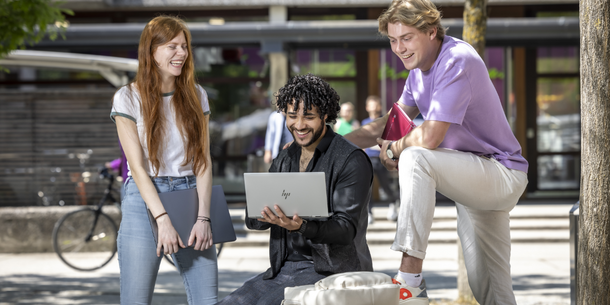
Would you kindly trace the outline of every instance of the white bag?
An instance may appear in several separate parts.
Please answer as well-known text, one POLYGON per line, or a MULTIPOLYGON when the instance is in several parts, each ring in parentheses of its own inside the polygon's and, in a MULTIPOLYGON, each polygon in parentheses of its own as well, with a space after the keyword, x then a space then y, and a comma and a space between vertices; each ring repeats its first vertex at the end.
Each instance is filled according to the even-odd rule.
POLYGON ((282 305, 339 305, 343 304, 356 305, 398 305, 399 297, 399 286, 392 283, 391 277, 383 273, 375 272, 346 272, 332 275, 321 280, 312 285, 308 285, 285 288, 284 298, 282 305))

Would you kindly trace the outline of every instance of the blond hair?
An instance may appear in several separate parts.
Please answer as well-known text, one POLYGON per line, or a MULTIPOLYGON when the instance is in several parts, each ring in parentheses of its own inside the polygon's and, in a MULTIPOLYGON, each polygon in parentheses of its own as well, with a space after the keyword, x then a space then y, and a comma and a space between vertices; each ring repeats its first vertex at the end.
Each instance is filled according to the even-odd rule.
POLYGON ((445 29, 441 25, 441 14, 433 3, 429 0, 394 0, 387 10, 382 13, 378 19, 379 25, 378 31, 383 35, 388 36, 388 23, 401 23, 407 26, 413 27, 424 33, 428 33, 432 28, 436 28, 437 30, 436 38, 442 41, 445 35, 445 29))

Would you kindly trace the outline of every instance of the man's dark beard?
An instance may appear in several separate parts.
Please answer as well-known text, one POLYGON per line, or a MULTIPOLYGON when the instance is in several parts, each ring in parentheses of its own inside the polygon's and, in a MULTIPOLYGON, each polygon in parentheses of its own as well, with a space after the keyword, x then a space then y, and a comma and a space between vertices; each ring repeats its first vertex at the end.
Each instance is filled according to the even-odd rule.
POLYGON ((291 128, 291 134, 293 137, 295 145, 296 144, 301 147, 308 147, 319 139, 323 132, 326 127, 326 125, 322 125, 322 128, 321 128, 313 134, 313 136, 311 140, 307 143, 303 145, 300 144, 296 139, 295 135, 296 129, 292 127, 291 128))

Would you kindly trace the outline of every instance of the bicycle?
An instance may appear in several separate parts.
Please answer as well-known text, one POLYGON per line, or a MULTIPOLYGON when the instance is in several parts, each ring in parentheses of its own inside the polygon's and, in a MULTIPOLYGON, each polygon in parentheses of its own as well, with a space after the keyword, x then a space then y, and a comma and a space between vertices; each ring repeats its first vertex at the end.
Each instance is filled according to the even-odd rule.
POLYGON ((53 234, 53 244, 54 250, 62 261, 71 268, 81 271, 92 271, 101 268, 110 262, 116 253, 116 241, 118 234, 117 226, 113 220, 107 214, 102 211, 102 207, 108 201, 118 206, 118 202, 113 195, 113 186, 115 179, 114 175, 110 174, 106 168, 99 173, 101 177, 108 179, 109 183, 104 192, 103 196, 95 207, 88 207, 68 213, 58 220, 54 227, 53 234))
MULTIPOLYGON (((109 182, 103 196, 95 207, 88 207, 68 213, 58 220, 54 227, 52 238, 54 250, 62 261, 71 268, 81 271, 92 271, 103 267, 109 263, 117 252, 116 243, 118 232, 117 226, 110 216, 103 212, 102 208, 106 202, 110 202, 115 205, 119 205, 113 194, 113 187, 115 180, 115 176, 109 173, 107 169, 100 170, 100 176, 108 180, 109 182)), ((223 243, 216 244, 217 256, 219 256, 223 247, 223 243)), ((174 265, 175 265, 170 256, 164 255, 165 260, 174 265)))

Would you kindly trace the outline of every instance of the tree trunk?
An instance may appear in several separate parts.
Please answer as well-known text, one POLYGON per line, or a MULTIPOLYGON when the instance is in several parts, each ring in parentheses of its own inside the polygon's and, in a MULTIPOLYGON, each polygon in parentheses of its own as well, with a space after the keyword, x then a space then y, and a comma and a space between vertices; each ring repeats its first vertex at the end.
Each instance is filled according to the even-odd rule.
POLYGON ((276 52, 268 54, 270 65, 270 82, 268 90, 269 94, 269 99, 271 102, 271 108, 276 111, 276 100, 275 95, 279 90, 282 87, 287 83, 289 77, 288 72, 288 57, 286 53, 282 52, 276 52))
MULTIPOLYGON (((487 7, 486 9, 487 0, 466 0, 465 2, 463 15, 464 23, 462 39, 472 45, 481 57, 484 58, 487 15, 487 7)), ((458 291, 458 302, 464 304, 477 304, 468 283, 467 274, 461 244, 458 237, 458 277, 457 281, 458 291)))
POLYGON ((463 17, 464 21, 463 34, 463 40, 472 45, 482 58, 484 58, 485 42, 487 15, 487 10, 486 8, 487 0, 466 0, 465 3, 463 17))
POLYGON ((580 0, 580 61, 582 153, 579 223, 578 256, 577 268, 578 274, 578 287, 577 304, 610 304, 610 153, 610 6, 608 0, 580 0))
POLYGON ((469 285, 465 264, 463 253, 463 250, 459 236, 457 240, 458 248, 458 273, 457 280, 458 296, 457 303, 470 305, 471 304, 478 304, 475 299, 469 285))

